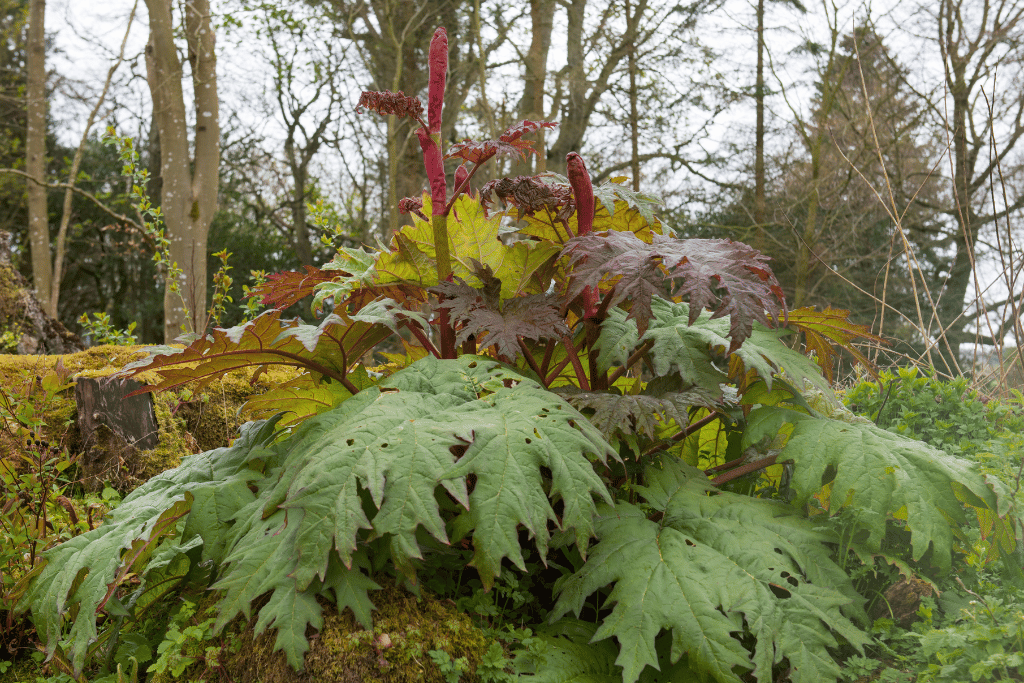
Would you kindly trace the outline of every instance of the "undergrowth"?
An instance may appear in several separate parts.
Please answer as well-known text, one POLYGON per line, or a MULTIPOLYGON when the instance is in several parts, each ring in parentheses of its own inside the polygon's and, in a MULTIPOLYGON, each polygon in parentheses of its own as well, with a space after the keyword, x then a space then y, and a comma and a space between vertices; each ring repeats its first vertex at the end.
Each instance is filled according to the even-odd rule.
MULTIPOLYGON (((269 631, 293 669, 306 667, 310 633, 324 628, 327 603, 373 633, 376 597, 388 581, 450 601, 474 618, 487 639, 481 655, 432 646, 416 664, 440 680, 795 681, 835 681, 886 656, 897 674, 908 656, 885 638, 911 638, 869 615, 901 576, 931 584, 949 579, 954 562, 968 556, 979 578, 991 572, 1019 586, 1022 528, 1005 462, 973 463, 963 440, 991 434, 987 415, 955 433, 957 453, 943 452, 949 432, 931 434, 901 406, 904 434, 846 413, 830 387, 838 345, 864 362, 853 341, 878 338, 837 310, 788 309, 764 255, 730 240, 676 240, 654 214, 659 202, 616 179, 595 188, 578 153, 567 157, 568 175, 503 178, 473 189, 474 173, 495 155, 524 156, 532 151, 526 136, 554 123, 522 121, 494 140, 443 145, 440 126, 448 53, 443 28, 431 43, 429 106, 401 93, 363 92, 361 108, 415 120, 431 192, 400 202, 412 221, 380 249, 341 249, 326 267, 272 275, 254 290, 271 309, 234 328, 213 330, 184 349, 160 347, 120 375, 157 371, 156 391, 202 387, 230 370, 291 364, 300 376, 250 401, 245 410, 254 418, 230 447, 195 455, 136 489, 98 527, 55 546, 28 570, 18 608, 29 612, 50 660, 72 676, 111 677, 137 662, 143 675, 172 675, 200 665, 204 677, 227 667, 225 630, 246 622, 256 636, 269 631), (317 325, 282 318, 282 310, 309 295, 323 318, 317 325), (183 609, 190 596, 209 588, 211 616, 183 609), (154 613, 171 614, 172 628, 155 634, 146 627, 154 613), (444 160, 460 164, 449 192, 444 160)), ((928 628, 957 624, 925 619, 919 626, 923 653, 939 658, 928 628)), ((378 634, 365 644, 385 663, 391 635, 378 634)), ((991 658, 991 675, 1011 672, 1012 660, 991 658)), ((1010 633, 989 640, 1012 646, 1010 633)), ((968 673, 990 663, 970 660, 968 673)))

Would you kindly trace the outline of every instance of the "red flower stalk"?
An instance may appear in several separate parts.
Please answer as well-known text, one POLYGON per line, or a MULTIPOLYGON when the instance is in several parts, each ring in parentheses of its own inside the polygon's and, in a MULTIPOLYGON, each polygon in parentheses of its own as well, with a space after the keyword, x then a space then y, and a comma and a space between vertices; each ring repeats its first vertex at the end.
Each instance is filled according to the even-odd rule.
POLYGON ((429 133, 439 135, 441 130, 442 112, 446 83, 446 74, 448 66, 448 43, 445 27, 438 27, 432 39, 429 50, 429 78, 428 117, 429 133))
POLYGON ((568 178, 574 194, 578 223, 577 236, 582 236, 587 234, 592 230, 594 218, 595 205, 592 182, 581 156, 573 151, 566 156, 568 178))
MULTIPOLYGON (((578 225, 577 230, 577 236, 587 235, 593 228, 595 205, 592 182, 582 158, 576 152, 571 152, 566 156, 567 168, 567 173, 573 192, 576 208, 578 225)), ((599 294, 597 286, 588 286, 582 292, 584 311, 584 318, 592 318, 597 314, 599 294)))
POLYGON ((442 157, 439 145, 425 130, 419 127, 416 132, 421 148, 426 172, 430 186, 432 202, 432 216, 445 216, 445 209, 447 189, 442 157))

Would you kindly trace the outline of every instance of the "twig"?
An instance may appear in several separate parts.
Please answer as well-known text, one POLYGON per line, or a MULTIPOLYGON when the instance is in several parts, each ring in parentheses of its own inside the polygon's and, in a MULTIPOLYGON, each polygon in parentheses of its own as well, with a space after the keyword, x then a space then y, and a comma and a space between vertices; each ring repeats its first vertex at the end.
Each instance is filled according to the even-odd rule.
POLYGON ((90 193, 67 183, 50 183, 41 181, 33 177, 27 173, 18 169, 0 168, 0 173, 5 173, 17 175, 24 177, 39 185, 53 189, 64 189, 69 190, 88 199, 103 211, 117 220, 128 224, 140 231, 143 231, 142 226, 134 220, 109 208, 104 204, 100 200, 90 193))

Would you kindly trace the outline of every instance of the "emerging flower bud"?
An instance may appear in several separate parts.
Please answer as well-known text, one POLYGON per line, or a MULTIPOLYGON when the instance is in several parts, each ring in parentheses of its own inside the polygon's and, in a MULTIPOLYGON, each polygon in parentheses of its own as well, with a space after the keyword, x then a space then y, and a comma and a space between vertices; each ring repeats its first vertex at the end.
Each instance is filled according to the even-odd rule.
POLYGON ((439 134, 441 129, 442 112, 446 83, 446 74, 448 66, 448 43, 445 27, 438 27, 431 41, 429 52, 429 83, 428 106, 428 125, 430 134, 439 134))
POLYGON ((571 151, 566 157, 568 178, 574 194, 578 223, 577 236, 582 236, 587 234, 592 230, 594 218, 595 204, 592 184, 590 176, 580 155, 571 151))
POLYGON ((468 182, 469 172, 464 163, 456 169, 454 179, 454 190, 462 194, 469 194, 470 190, 468 182))

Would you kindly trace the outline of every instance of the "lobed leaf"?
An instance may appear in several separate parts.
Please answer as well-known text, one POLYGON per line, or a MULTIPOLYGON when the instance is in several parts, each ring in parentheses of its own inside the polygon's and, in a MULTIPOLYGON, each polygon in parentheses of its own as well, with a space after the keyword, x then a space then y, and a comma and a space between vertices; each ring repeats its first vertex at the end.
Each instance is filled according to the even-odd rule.
POLYGON ((443 294, 443 300, 437 307, 450 309, 452 321, 461 324, 456 340, 458 346, 473 336, 479 348, 495 347, 497 354, 512 363, 521 353, 519 340, 555 339, 570 333, 563 317, 560 313, 558 297, 546 294, 538 294, 510 299, 501 304, 497 296, 488 295, 488 285, 500 292, 501 281, 491 276, 488 269, 479 275, 484 284, 483 290, 471 287, 460 278, 455 282, 444 282, 431 290, 443 294))
POLYGON ((651 299, 667 291, 672 280, 679 280, 678 293, 689 298, 691 325, 704 309, 712 311, 712 318, 730 316, 729 352, 736 350, 750 334, 754 321, 770 324, 765 310, 774 310, 775 300, 784 303, 782 290, 766 263, 767 258, 746 245, 726 240, 682 240, 653 234, 652 244, 646 244, 630 232, 609 232, 576 237, 569 241, 563 251, 573 268, 568 289, 568 298, 575 298, 588 286, 598 287, 605 280, 615 286, 610 306, 629 300, 631 318, 637 319, 639 328, 643 333, 651 316, 651 299))
POLYGON ((386 326, 362 321, 335 314, 328 315, 319 325, 305 325, 296 320, 280 320, 280 310, 269 310, 251 321, 229 329, 216 328, 208 335, 195 341, 183 350, 159 347, 156 354, 128 365, 111 377, 129 377, 153 369, 162 377, 158 383, 144 387, 143 391, 165 391, 194 381, 199 390, 213 380, 235 370, 251 367, 256 369, 271 365, 284 365, 302 368, 313 373, 319 382, 326 377, 340 382, 346 377, 348 366, 392 333, 386 326))
POLYGON ((552 122, 539 122, 524 120, 508 129, 496 140, 490 140, 475 142, 469 140, 451 145, 445 155, 445 159, 458 158, 479 165, 496 155, 507 156, 516 156, 525 160, 527 153, 536 153, 532 146, 532 141, 522 140, 522 136, 540 129, 557 127, 558 123, 552 122))
POLYGON ((910 531, 914 560, 920 560, 929 549, 933 550, 932 561, 942 571, 949 571, 957 526, 965 521, 962 503, 976 508, 980 517, 988 517, 996 537, 1014 537, 1014 521, 1008 517, 1006 499, 997 493, 970 462, 949 455, 922 442, 889 432, 869 423, 849 423, 820 418, 780 407, 754 409, 750 414, 743 442, 743 448, 767 436, 775 437, 784 424, 792 425, 792 431, 778 459, 794 461, 794 472, 789 485, 797 495, 793 503, 800 505, 810 503, 812 497, 819 498, 830 516, 844 509, 855 510, 855 523, 868 534, 865 545, 870 552, 879 552, 888 520, 897 517, 905 519, 910 531))
MULTIPOLYGON (((550 265, 560 249, 554 244, 517 242, 507 246, 500 240, 502 215, 488 217, 477 199, 462 194, 454 203, 448 224, 453 273, 475 287, 479 282, 476 274, 479 264, 489 267, 502 284, 502 298, 509 299, 521 294, 541 293, 547 289, 550 276, 550 265)), ((413 225, 407 226, 393 236, 391 250, 380 255, 376 265, 377 284, 412 282, 428 288, 437 284, 436 259, 432 224, 414 217, 413 225)), ((424 196, 425 212, 431 209, 429 197, 424 196)))
POLYGON ((834 346, 838 346, 851 354, 865 368, 877 378, 874 366, 852 343, 857 339, 865 339, 880 344, 885 342, 881 337, 870 332, 870 326, 855 324, 849 320, 850 311, 842 309, 834 309, 829 306, 824 311, 818 311, 811 307, 805 307, 788 312, 786 325, 804 334, 806 349, 809 355, 813 353, 827 381, 833 382, 834 362, 838 355, 834 346))
POLYGON ((794 682, 835 681, 841 670, 828 654, 840 635, 860 648, 868 639, 840 610, 861 614, 849 577, 831 561, 826 543, 835 539, 796 514, 790 506, 714 490, 702 473, 672 458, 661 466, 647 469, 648 486, 637 489, 649 507, 663 514, 654 522, 643 509, 623 502, 601 508, 597 529, 599 540, 583 567, 557 584, 559 596, 552 620, 572 611, 578 615, 591 593, 612 585, 607 604, 615 606, 594 634, 593 642, 612 636, 618 640, 623 683, 635 683, 646 667, 660 668, 655 639, 663 628, 671 631, 671 662, 687 654, 689 666, 719 681, 740 683, 734 668, 751 669, 759 681, 772 681, 772 665, 788 657, 794 682), (737 636, 747 630, 757 639, 751 654, 737 636))
POLYGON ((97 637, 96 614, 118 580, 131 571, 137 573, 144 589, 151 578, 159 580, 166 562, 152 562, 144 568, 139 560, 156 549, 170 550, 167 560, 189 548, 188 542, 198 536, 203 539, 205 559, 220 559, 226 531, 235 512, 255 498, 248 485, 264 476, 259 469, 251 468, 250 463, 268 456, 264 446, 274 436, 274 421, 247 424, 233 446, 183 458, 181 466, 152 478, 126 497, 101 526, 57 546, 43 554, 44 566, 32 582, 17 609, 32 608, 33 620, 46 644, 48 654, 52 653, 61 640, 65 611, 76 608, 78 616, 69 633, 72 662, 79 672, 83 667, 89 646, 97 637))

